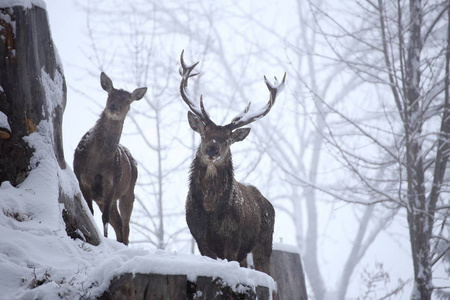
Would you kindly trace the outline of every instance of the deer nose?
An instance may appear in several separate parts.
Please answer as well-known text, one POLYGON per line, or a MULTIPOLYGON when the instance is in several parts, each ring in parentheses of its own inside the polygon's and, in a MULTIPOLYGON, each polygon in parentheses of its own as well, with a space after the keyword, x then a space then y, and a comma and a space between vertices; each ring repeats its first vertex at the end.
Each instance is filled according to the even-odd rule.
POLYGON ((211 146, 207 146, 205 151, 208 156, 209 157, 211 158, 217 156, 219 154, 219 150, 217 146, 213 145, 209 145, 211 146))
POLYGON ((117 104, 111 104, 109 108, 110 112, 114 113, 120 110, 119 109, 119 108, 117 104))

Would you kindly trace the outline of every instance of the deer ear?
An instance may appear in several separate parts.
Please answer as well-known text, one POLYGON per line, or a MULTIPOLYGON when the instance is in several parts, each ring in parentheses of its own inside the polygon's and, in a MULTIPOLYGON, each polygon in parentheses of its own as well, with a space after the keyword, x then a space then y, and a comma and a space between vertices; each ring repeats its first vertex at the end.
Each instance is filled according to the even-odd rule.
POLYGON ((198 118, 190 111, 188 111, 188 119, 190 127, 195 131, 200 134, 202 134, 204 131, 204 125, 202 121, 198 118))
POLYGON ((102 71, 100 78, 102 88, 109 93, 111 93, 114 88, 113 85, 112 80, 103 72, 102 71))
POLYGON ((232 132, 232 142, 238 142, 243 140, 247 137, 251 130, 250 128, 239 128, 241 129, 236 129, 236 130, 232 132))
POLYGON ((139 88, 134 90, 131 95, 131 98, 134 102, 135 99, 136 101, 142 99, 147 91, 147 87, 142 87, 144 88, 139 88))

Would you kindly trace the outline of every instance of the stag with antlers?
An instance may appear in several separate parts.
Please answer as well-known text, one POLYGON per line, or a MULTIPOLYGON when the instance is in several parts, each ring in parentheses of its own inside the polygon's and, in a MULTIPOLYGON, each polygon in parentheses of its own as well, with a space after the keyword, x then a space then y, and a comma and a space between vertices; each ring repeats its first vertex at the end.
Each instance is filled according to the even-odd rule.
POLYGON ((246 266, 246 258, 248 253, 252 252, 255 269, 269 274, 269 270, 275 215, 274 207, 254 186, 241 184, 235 180, 232 158, 230 147, 233 143, 244 140, 250 132, 250 128, 240 128, 265 116, 271 109, 278 95, 284 88, 286 73, 279 84, 275 77, 275 83, 271 83, 264 77, 265 81, 270 93, 269 101, 264 108, 250 114, 250 103, 242 113, 237 116, 227 125, 217 125, 211 120, 204 107, 201 95, 199 104, 187 93, 188 79, 199 74, 192 72, 198 63, 188 66, 183 59, 183 51, 180 58, 181 63, 180 72, 181 78, 180 89, 181 97, 189 107, 188 118, 190 127, 201 135, 201 141, 190 169, 189 190, 186 203, 186 218, 188 226, 197 243, 201 254, 210 257, 238 261, 242 266, 246 266))

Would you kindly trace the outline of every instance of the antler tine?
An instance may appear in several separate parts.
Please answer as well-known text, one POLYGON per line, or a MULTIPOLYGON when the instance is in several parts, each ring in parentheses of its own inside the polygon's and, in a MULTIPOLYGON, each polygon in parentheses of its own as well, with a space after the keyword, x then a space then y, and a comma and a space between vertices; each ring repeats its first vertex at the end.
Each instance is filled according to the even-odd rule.
MULTIPOLYGON (((193 77, 199 74, 199 73, 190 74, 191 71, 197 66, 199 62, 197 62, 194 64, 190 66, 186 65, 183 55, 184 55, 184 49, 183 49, 180 56, 180 60, 181 66, 179 70, 181 76, 192 77, 193 77)), ((187 84, 187 79, 186 82, 187 84)))
POLYGON ((276 76, 274 83, 269 82, 265 75, 264 78, 265 82, 269 90, 270 94, 269 100, 267 104, 261 109, 250 114, 248 114, 251 103, 250 101, 244 111, 234 118, 233 119, 230 124, 226 125, 228 127, 232 130, 244 126, 253 122, 263 117, 270 111, 272 107, 275 102, 277 95, 284 89, 285 85, 286 74, 285 72, 281 83, 278 83, 276 76))
POLYGON ((200 96, 200 107, 196 101, 191 98, 187 90, 188 82, 188 78, 196 76, 200 73, 191 73, 196 66, 197 66, 199 62, 189 66, 185 62, 183 56, 185 50, 182 50, 180 58, 181 68, 180 66, 179 72, 182 78, 180 84, 180 91, 183 101, 188 105, 190 109, 196 116, 202 120, 205 125, 212 122, 207 114, 203 104, 202 96, 200 96))

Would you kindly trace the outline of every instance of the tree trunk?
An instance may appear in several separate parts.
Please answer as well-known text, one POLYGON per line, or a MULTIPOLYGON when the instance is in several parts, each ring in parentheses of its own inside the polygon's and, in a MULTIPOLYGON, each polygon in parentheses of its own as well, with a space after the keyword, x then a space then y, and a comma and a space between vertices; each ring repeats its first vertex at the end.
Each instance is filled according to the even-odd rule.
MULTIPOLYGON (((42 135, 47 135, 60 169, 65 171, 66 165, 63 152, 62 133, 62 117, 66 102, 66 86, 61 65, 57 56, 50 33, 46 10, 37 6, 26 7, 15 6, 0 9, 0 111, 3 115, 0 127, 0 182, 8 181, 14 186, 20 185, 27 177, 29 172, 38 165, 39 161, 30 163, 35 151, 24 138, 37 131, 42 135), (59 86, 60 90, 48 95, 48 80, 59 86)), ((58 201, 64 204, 63 218, 66 223, 66 232, 73 237, 80 237, 92 244, 96 245, 100 243, 99 233, 91 218, 87 215, 84 203, 80 193, 68 194, 59 183, 60 195, 58 201)))
POLYGON ((430 300, 433 288, 432 283, 431 254, 430 240, 433 221, 432 216, 429 216, 429 201, 425 195, 425 175, 422 151, 422 112, 419 104, 420 92, 420 56, 422 48, 422 38, 421 34, 422 22, 422 5, 421 0, 410 0, 410 38, 407 51, 406 72, 406 84, 405 127, 408 196, 407 218, 409 227, 411 248, 414 268, 414 286, 411 298, 413 300, 430 300))
MULTIPOLYGON (((304 273, 300 255, 297 251, 286 251, 286 249, 281 248, 279 249, 273 249, 270 262, 270 276, 277 282, 277 300, 306 300, 308 299, 304 273)), ((283 244, 274 244, 275 247, 279 247, 283 244)))

